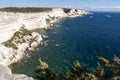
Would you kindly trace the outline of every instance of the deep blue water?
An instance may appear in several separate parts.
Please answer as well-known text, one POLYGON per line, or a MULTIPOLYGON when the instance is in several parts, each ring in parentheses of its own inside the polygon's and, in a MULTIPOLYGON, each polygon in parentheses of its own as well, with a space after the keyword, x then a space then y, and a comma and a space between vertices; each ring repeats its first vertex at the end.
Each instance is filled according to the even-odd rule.
POLYGON ((94 69, 99 61, 97 58, 97 56, 102 56, 108 59, 112 60, 113 56, 116 55, 120 57, 120 13, 97 13, 97 12, 91 15, 87 15, 82 17, 71 18, 67 18, 58 23, 54 26, 52 30, 46 30, 48 31, 41 30, 43 31, 37 31, 39 32, 48 36, 50 36, 45 40, 47 43, 47 45, 43 46, 38 46, 35 51, 31 52, 30 56, 29 58, 25 58, 20 62, 12 66, 12 69, 14 73, 23 73, 28 75, 29 76, 33 76, 33 73, 35 69, 39 64, 38 59, 40 55, 41 59, 45 61, 49 64, 50 68, 54 69, 55 72, 59 72, 62 73, 69 68, 71 68, 73 61, 78 60, 86 70, 94 70, 94 69))

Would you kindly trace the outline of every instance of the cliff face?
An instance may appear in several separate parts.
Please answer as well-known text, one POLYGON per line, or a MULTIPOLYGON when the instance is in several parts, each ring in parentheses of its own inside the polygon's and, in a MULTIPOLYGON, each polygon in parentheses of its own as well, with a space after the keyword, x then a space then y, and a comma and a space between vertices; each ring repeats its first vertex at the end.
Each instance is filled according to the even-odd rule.
POLYGON ((34 50, 34 48, 40 44, 43 39, 42 38, 41 34, 34 32, 33 32, 29 34, 25 34, 18 32, 17 33, 17 34, 13 36, 11 40, 8 41, 1 44, 0 47, 0 64, 4 65, 8 65, 7 66, 18 61, 19 60, 24 56, 25 56, 27 51, 34 50))
POLYGON ((85 14, 87 14, 87 12, 80 10, 71 9, 67 14, 63 9, 59 9, 59 8, 57 9, 51 9, 53 10, 48 12, 32 13, 21 13, 5 12, 0 12, 0 35, 1 33, 0 38, 0 43, 1 43, 8 40, 12 37, 14 33, 20 29, 20 27, 24 26, 26 29, 31 30, 39 28, 39 29, 44 28, 46 29, 50 27, 47 27, 51 25, 60 19, 66 17, 75 16, 79 16, 85 14))
POLYGON ((20 75, 16 74, 12 74, 11 70, 7 67, 9 65, 13 63, 19 62, 17 61, 21 59, 26 55, 27 55, 26 52, 31 50, 35 50, 33 49, 40 44, 43 39, 42 40, 42 35, 38 33, 34 32, 27 32, 27 30, 25 29, 21 29, 21 30, 16 32, 12 38, 8 41, 1 44, 0 45, 0 80, 33 80, 33 78, 30 78, 25 75, 19 74, 20 75))
MULTIPOLYGON (((66 17, 71 17, 80 16, 87 13, 88 12, 79 10, 71 9, 66 13, 64 9, 57 8, 55 9, 51 9, 53 10, 48 12, 32 13, 23 13, 5 12, 0 12, 0 64, 1 64, 0 67, 4 68, 1 65, 8 66, 13 63, 17 62, 19 60, 24 56, 26 55, 26 51, 29 50, 29 51, 34 49, 34 47, 38 46, 41 42, 43 39, 42 35, 36 32, 31 32, 27 31, 28 30, 39 29, 47 29, 59 20, 66 17), (26 34, 26 31, 28 32, 26 34), (22 27, 22 31, 21 29, 22 27)), ((12 74, 9 69, 7 69, 9 73, 10 77, 12 74)), ((33 80, 31 79, 25 79, 26 80, 33 80)), ((5 80, 7 79, 3 79, 1 80, 5 80)), ((11 80, 15 80, 17 79, 13 79, 11 80)), ((23 80, 23 79, 19 79, 19 80, 23 80)))

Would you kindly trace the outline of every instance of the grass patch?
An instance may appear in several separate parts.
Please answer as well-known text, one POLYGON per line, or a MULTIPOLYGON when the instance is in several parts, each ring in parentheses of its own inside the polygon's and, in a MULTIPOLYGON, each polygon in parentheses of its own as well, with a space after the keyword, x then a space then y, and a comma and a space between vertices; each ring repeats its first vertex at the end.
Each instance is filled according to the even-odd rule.
POLYGON ((26 35, 30 35, 31 33, 31 31, 23 28, 21 28, 20 31, 17 31, 12 38, 13 41, 14 37, 22 38, 22 37, 26 35))
POLYGON ((10 41, 4 42, 4 45, 7 47, 12 47, 14 49, 18 49, 18 48, 13 42, 9 40, 10 41))
POLYGON ((31 34, 31 31, 23 28, 21 28, 20 31, 21 33, 22 31, 23 35, 27 35, 31 34))

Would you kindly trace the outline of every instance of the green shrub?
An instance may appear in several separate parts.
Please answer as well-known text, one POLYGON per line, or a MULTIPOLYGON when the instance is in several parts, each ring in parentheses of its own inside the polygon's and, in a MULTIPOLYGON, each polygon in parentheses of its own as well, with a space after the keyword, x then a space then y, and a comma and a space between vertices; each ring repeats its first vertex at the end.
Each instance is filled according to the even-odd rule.
POLYGON ((13 42, 9 40, 10 41, 4 42, 4 44, 6 47, 10 47, 14 49, 18 49, 18 48, 13 42))
POLYGON ((108 60, 102 57, 98 57, 98 58, 102 63, 103 61, 103 63, 108 69, 109 70, 113 72, 113 74, 109 74, 109 72, 105 71, 107 70, 103 68, 105 67, 102 67, 98 62, 98 68, 97 66, 96 72, 93 72, 89 73, 84 71, 80 63, 77 61, 74 62, 73 67, 72 69, 66 72, 66 75, 57 75, 50 70, 52 69, 49 69, 48 64, 47 64, 44 62, 40 60, 40 66, 37 68, 35 78, 38 80, 120 80, 120 58, 116 56, 115 56, 113 60, 113 62, 111 62, 108 60))
POLYGON ((24 34, 22 35, 27 35, 31 34, 31 31, 23 28, 22 29, 21 27, 20 32, 24 34))
POLYGON ((18 37, 19 38, 23 37, 23 33, 22 33, 19 31, 15 33, 11 40, 15 39, 14 38, 14 37, 18 37))
POLYGON ((56 80, 56 76, 52 71, 51 69, 50 71, 48 64, 41 60, 39 60, 40 64, 40 66, 38 66, 35 72, 36 72, 35 78, 39 80, 56 80))

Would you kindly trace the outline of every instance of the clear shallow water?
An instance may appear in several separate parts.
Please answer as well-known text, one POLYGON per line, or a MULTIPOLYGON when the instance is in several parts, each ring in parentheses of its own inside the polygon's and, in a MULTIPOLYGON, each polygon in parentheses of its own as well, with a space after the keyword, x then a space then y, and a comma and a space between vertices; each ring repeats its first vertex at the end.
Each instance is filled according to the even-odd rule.
POLYGON ((46 46, 38 46, 35 51, 31 52, 30 57, 28 58, 25 57, 22 61, 12 66, 13 73, 23 73, 28 75, 29 76, 33 76, 34 71, 35 69, 39 64, 38 59, 40 55, 41 59, 45 61, 49 64, 50 68, 54 69, 55 72, 59 72, 62 73, 66 70, 72 66, 73 61, 77 60, 84 66, 86 70, 93 70, 99 60, 95 57, 98 56, 102 56, 108 59, 112 60, 114 54, 120 57, 120 13, 95 13, 92 15, 88 15, 83 17, 69 18, 63 20, 59 23, 55 25, 55 27, 51 30, 43 31, 39 31, 40 33, 45 34, 49 36, 46 40, 47 44, 46 46))

